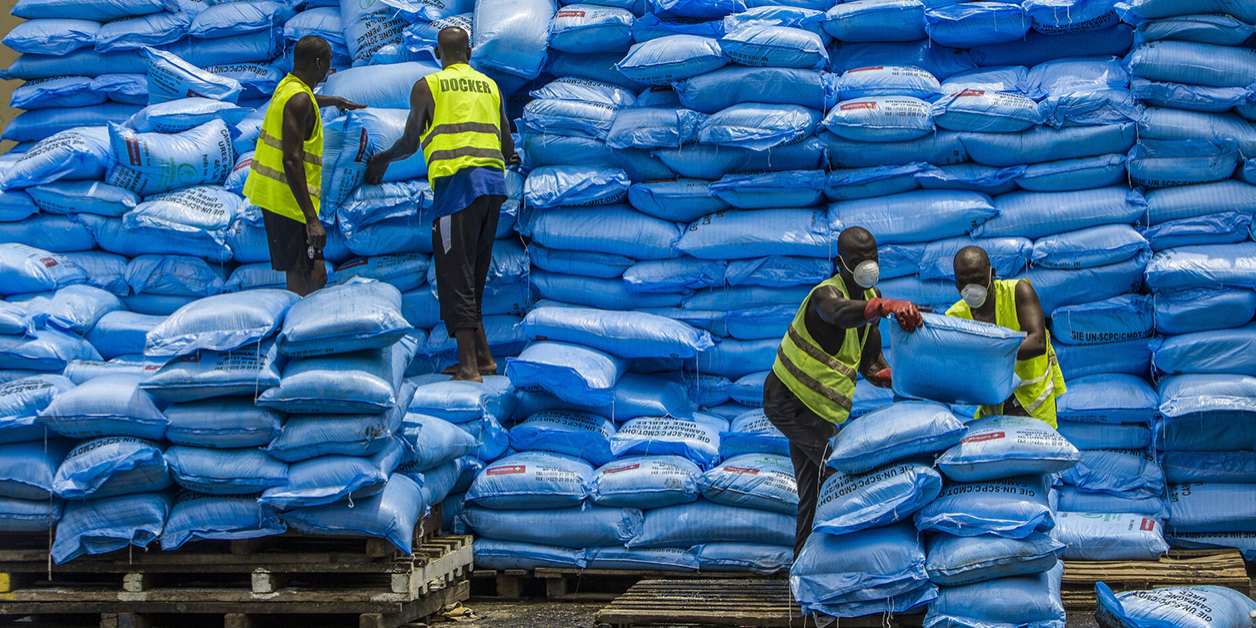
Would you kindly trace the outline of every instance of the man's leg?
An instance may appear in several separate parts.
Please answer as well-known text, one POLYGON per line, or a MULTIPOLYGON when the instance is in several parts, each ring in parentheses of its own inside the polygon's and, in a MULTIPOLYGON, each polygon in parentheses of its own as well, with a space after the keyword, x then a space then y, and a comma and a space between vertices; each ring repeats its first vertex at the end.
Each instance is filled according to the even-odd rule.
POLYGON ((474 256, 477 250, 479 225, 472 206, 454 214, 436 219, 433 224, 433 262, 436 268, 437 290, 441 316, 449 334, 458 344, 459 364, 452 379, 464 381, 482 381, 476 362, 476 335, 479 324, 475 304, 474 256))
POLYGON ((828 451, 828 441, 837 431, 837 427, 814 414, 791 393, 775 375, 770 373, 765 383, 763 410, 769 421, 789 439, 791 460, 793 464, 799 500, 795 544, 795 559, 810 536, 821 487, 834 471, 825 464, 828 451))
POLYGON ((475 340, 475 353, 478 371, 484 374, 496 374, 498 367, 491 353, 482 319, 482 311, 483 297, 489 272, 491 268, 493 246, 500 217, 500 208, 504 201, 504 197, 494 196, 480 196, 473 205, 480 219, 475 266, 476 289, 475 294, 475 312, 478 325, 475 340))

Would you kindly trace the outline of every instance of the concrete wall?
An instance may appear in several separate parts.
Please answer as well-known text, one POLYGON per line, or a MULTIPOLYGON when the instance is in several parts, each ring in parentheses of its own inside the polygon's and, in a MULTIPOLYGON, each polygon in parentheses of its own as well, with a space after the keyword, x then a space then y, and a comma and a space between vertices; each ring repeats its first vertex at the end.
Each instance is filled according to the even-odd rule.
MULTIPOLYGON (((10 97, 13 90, 22 84, 22 81, 11 80, 7 81, 0 81, 0 128, 7 126, 8 122, 21 111, 9 108, 10 97)), ((11 2, 0 1, 0 38, 11 31, 21 20, 10 15, 8 11, 12 6, 11 2)), ((6 68, 19 56, 6 46, 0 46, 0 68, 6 68)), ((0 144, 0 153, 7 152, 15 143, 6 141, 0 144)))

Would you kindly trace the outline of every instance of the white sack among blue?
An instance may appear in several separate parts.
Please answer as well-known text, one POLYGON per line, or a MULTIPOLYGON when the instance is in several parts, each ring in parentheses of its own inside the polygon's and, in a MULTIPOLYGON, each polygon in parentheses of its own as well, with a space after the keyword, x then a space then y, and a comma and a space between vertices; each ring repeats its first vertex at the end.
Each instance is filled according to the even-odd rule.
POLYGON ((1052 474, 1074 468, 1083 458, 1076 448, 1043 421, 1029 417, 996 416, 977 420, 968 424, 968 432, 960 443, 945 452, 937 461, 938 466, 948 479, 960 482, 980 482, 1023 475, 1052 474))
POLYGON ((288 464, 276 459, 260 449, 215 449, 175 446, 166 450, 165 459, 175 483, 188 490, 217 495, 250 495, 271 488, 287 484, 288 464))
POLYGON ((1256 523, 1250 516, 1251 509, 1256 506, 1256 484, 1207 484, 1193 483, 1170 485, 1168 494, 1169 516, 1166 526, 1170 532, 1256 532, 1256 523))
POLYGON ((719 460, 720 434, 727 426, 722 427, 709 420, 703 419, 701 414, 696 414, 693 420, 678 418, 669 416, 636 418, 624 423, 610 441, 611 452, 616 458, 628 455, 678 455, 695 462, 705 469, 713 467, 719 460))
POLYGON ((1023 476, 1016 478, 1004 479, 978 483, 951 483, 943 488, 938 498, 915 515, 916 527, 923 531, 945 532, 953 535, 969 537, 990 534, 1005 538, 1022 539, 1037 531, 1048 531, 1054 526, 1053 512, 1048 499, 1050 480, 1048 476, 1023 476))
POLYGON ((165 362, 165 359, 153 359, 157 364, 144 364, 144 379, 140 387, 161 400, 177 403, 237 395, 255 396, 260 392, 279 385, 281 369, 286 361, 278 352, 273 343, 266 342, 248 345, 231 351, 200 351, 165 362))
POLYGON ((305 357, 370 349, 381 349, 393 345, 412 330, 401 315, 401 294, 393 285, 366 280, 352 280, 347 283, 322 290, 294 304, 287 314, 277 341, 281 351, 292 357, 305 357))
POLYGON ((1169 550, 1160 521, 1132 514, 1085 514, 1070 512, 1061 512, 1056 515, 1056 526, 1052 531, 1053 538, 1069 547, 1063 553, 1062 559, 1080 561, 1154 561, 1169 550))
POLYGON ((793 514, 797 511, 798 499, 793 467, 787 456, 751 453, 731 458, 704 473, 699 482, 699 488, 704 498, 714 503, 793 514))
POLYGON ((84 555, 104 554, 131 546, 143 549, 160 535, 174 501, 168 491, 127 495, 91 500, 69 502, 59 524, 51 550, 52 559, 59 565, 84 555))
POLYGON ((635 44, 616 67, 629 79, 652 85, 664 85, 717 70, 727 64, 718 40, 692 35, 670 35, 635 44))
POLYGON ((277 413, 268 409, 255 407, 252 397, 220 397, 209 400, 175 404, 168 407, 165 412, 169 423, 164 437, 173 444, 194 447, 227 449, 265 446, 280 434, 283 418, 277 413))
MULTIPOLYGON (((908 594, 928 584, 928 577, 925 568, 926 557, 919 534, 908 522, 892 526, 842 535, 811 534, 790 572, 791 592, 806 609, 821 605, 835 606, 861 602, 879 602, 882 610, 908 610, 895 607, 898 597, 908 598, 908 594)), ((916 598, 913 606, 932 600, 916 598)))
POLYGON ((501 540, 552 545, 577 549, 591 547, 622 545, 640 533, 643 520, 642 511, 631 508, 606 508, 586 503, 576 507, 538 510, 494 510, 472 506, 464 509, 459 518, 478 536, 501 540))
POLYGON ((40 441, 2 445, 0 450, 0 480, 0 496, 12 499, 35 500, 49 500, 55 496, 54 485, 56 472, 71 450, 73 442, 61 439, 53 439, 46 442, 40 441))
POLYGON ((927 401, 904 401, 881 408, 847 423, 831 441, 832 452, 828 461, 828 465, 846 474, 863 474, 894 461, 912 458, 921 454, 943 451, 959 442, 967 430, 946 405, 927 401))
POLYGON ((863 142, 897 142, 918 139, 932 133, 935 128, 932 111, 928 102, 909 96, 880 96, 842 100, 823 119, 824 126, 835 135, 849 140, 863 142))
POLYGON ((628 364, 623 360, 598 350, 566 343, 538 341, 528 346, 518 357, 507 359, 506 374, 517 388, 522 388, 534 386, 542 388, 571 403, 590 405, 605 405, 613 402, 613 389, 617 381, 627 370, 628 364))
POLYGON ((39 137, 39 142, 22 154, 19 160, 0 174, 0 189, 11 190, 45 184, 60 180, 101 179, 111 158, 107 130, 101 126, 82 126, 39 137))
POLYGON ((967 537, 940 534, 932 536, 926 542, 927 557, 926 568, 931 581, 945 587, 968 585, 1007 577, 1029 575, 1045 572, 1055 567, 1066 546, 1045 533, 1036 532, 1023 539, 1008 539, 990 535, 967 537))
POLYGON ((589 496, 593 467, 583 460, 544 452, 535 451, 515 454, 494 462, 479 473, 466 494, 466 505, 505 510, 564 508, 577 506, 589 496))
POLYGON ((55 432, 75 438, 90 438, 100 436, 128 436, 160 440, 168 422, 150 395, 139 387, 140 379, 137 375, 96 378, 57 397, 40 414, 40 421, 55 432))
MULTIPOLYGON (((1096 585, 1099 609, 1097 615, 1111 618, 1120 625, 1135 628, 1153 628, 1159 626, 1173 626, 1177 628, 1243 628, 1250 623, 1252 613, 1256 613, 1256 602, 1241 592, 1218 586, 1172 587, 1143 591, 1133 591, 1116 594, 1105 584, 1101 582, 1096 585)), ((1136 6, 1153 2, 1134 2, 1136 6)))
POLYGON ((876 238, 879 245, 933 241, 983 229, 979 225, 997 219, 1000 212, 988 196, 981 193, 956 190, 920 190, 878 198, 871 198, 835 203, 830 206, 828 218, 830 233, 838 233, 848 226, 860 226, 869 230, 876 238), (922 212, 928 218, 921 221, 922 212))
POLYGON ((702 477, 702 470, 690 460, 677 456, 638 456, 621 458, 598 469, 590 482, 590 500, 598 505, 614 507, 652 509, 694 502, 699 498, 698 482, 702 477))
POLYGON ((547 410, 532 415, 509 430, 511 447, 517 451, 547 451, 581 458, 597 466, 609 463, 613 457, 610 450, 610 439, 616 432, 614 423, 606 418, 586 413, 563 410, 547 410))
POLYGON ((863 474, 852 475, 839 472, 832 475, 821 488, 813 528, 814 532, 837 535, 886 526, 905 520, 936 498, 942 487, 942 476, 923 460, 910 460, 888 465, 863 474))
POLYGON ((403 377, 416 352, 417 340, 412 337, 407 337, 390 347, 317 357, 292 360, 283 369, 281 384, 264 392, 258 398, 258 405, 289 413, 304 414, 383 414, 396 406, 399 400, 403 377))
POLYGON ((163 453, 163 446, 151 441, 130 437, 108 437, 83 442, 70 452, 57 470, 52 487, 54 493, 61 498, 71 500, 96 499, 126 494, 150 492, 164 490, 173 484, 163 453))
POLYGON ((283 534, 288 529, 273 510, 258 507, 255 495, 218 496, 188 491, 180 494, 171 510, 160 539, 162 550, 172 552, 191 540, 241 540, 283 534))
POLYGON ((475 3, 475 43, 471 60, 477 67, 503 72, 527 79, 533 79, 540 75, 545 63, 551 24, 557 9, 554 0, 488 0, 475 3))
POLYGON ((84 283, 88 276, 78 265, 62 255, 16 243, 0 244, 0 276, 4 276, 0 283, 0 294, 8 295, 55 291, 71 285, 84 283))
POLYGON ((893 387, 896 394, 955 404, 993 405, 1001 403, 1011 395, 1017 384, 1014 370, 1016 353, 1025 334, 989 324, 924 313, 925 326, 913 332, 906 332, 896 325, 891 325, 892 363, 896 365, 893 387), (972 370, 981 366, 982 373, 978 374, 972 370))
POLYGON ((238 81, 209 73, 186 61, 173 53, 146 47, 142 52, 148 63, 149 105, 194 96, 235 103, 238 99, 242 87, 238 81))
POLYGON ((945 587, 940 590, 938 597, 930 606, 923 625, 927 628, 946 626, 982 625, 991 627, 1008 628, 1020 626, 1031 626, 1035 628, 1065 628, 1066 614, 1060 596, 1063 564, 1059 564, 1050 571, 1036 575, 1011 577, 957 587, 945 587))
POLYGON ((422 502, 422 491, 411 479, 400 474, 392 474, 381 492, 363 499, 343 500, 323 505, 284 512, 281 517, 291 528, 309 534, 382 538, 407 555, 411 553, 415 527, 429 506, 422 502))
POLYGON ((385 448, 368 458, 337 455, 332 455, 306 460, 289 465, 287 484, 266 489, 258 500, 260 505, 282 511, 354 500, 375 495, 383 491, 392 471, 398 466, 405 454, 405 447, 399 439, 394 438, 385 448))
POLYGON ((154 357, 172 357, 190 354, 198 350, 229 351, 266 338, 279 329, 282 318, 299 297, 284 290, 254 290, 234 294, 214 296, 199 300, 179 309, 149 334, 145 354, 154 357))
POLYGON ((739 542, 781 545, 792 545, 794 541, 795 524, 793 516, 774 512, 716 504, 703 500, 694 503, 655 509, 648 511, 640 534, 628 542, 628 548, 678 547, 685 548, 712 542, 739 542))
POLYGON ((100 356, 90 344, 77 336, 51 329, 43 329, 23 335, 0 336, 0 369, 9 369, 39 371, 63 371, 68 363, 74 360, 87 360, 100 361, 100 356))

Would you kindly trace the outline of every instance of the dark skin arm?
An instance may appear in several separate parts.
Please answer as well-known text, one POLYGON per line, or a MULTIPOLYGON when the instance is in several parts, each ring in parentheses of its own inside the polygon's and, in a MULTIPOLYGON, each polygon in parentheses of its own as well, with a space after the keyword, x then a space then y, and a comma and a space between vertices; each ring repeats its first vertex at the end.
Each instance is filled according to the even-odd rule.
POLYGON ((325 247, 326 235, 311 199, 306 181, 304 166, 304 142, 313 130, 315 118, 317 111, 308 95, 299 93, 288 100, 284 108, 282 137, 283 155, 283 169, 294 197, 306 220, 306 231, 309 245, 320 251, 325 247))
POLYGON ((1019 347, 1017 360, 1027 360, 1042 356, 1046 353, 1047 343, 1045 317, 1037 293, 1028 281, 1021 281, 1017 283, 1015 297, 1017 308, 1017 314, 1021 329, 1028 334, 1019 347))
POLYGON ((434 100, 426 80, 419 80, 414 85, 411 95, 411 109, 403 135, 392 147, 371 157, 365 175, 366 184, 377 185, 381 183, 388 166, 392 162, 410 157, 418 151, 421 145, 421 134, 429 127, 434 116, 434 100))
POLYGON ((862 327, 868 324, 865 315, 868 301, 847 299, 835 288, 831 286, 825 286, 815 291, 810 303, 811 309, 821 320, 842 329, 850 329, 862 327))
POLYGON ((364 109, 367 106, 358 104, 341 97, 331 96, 315 95, 315 100, 319 108, 335 107, 341 111, 364 109))
POLYGON ((859 369, 861 376, 867 381, 876 386, 881 386, 876 375, 889 367, 888 363, 884 357, 882 349, 882 338, 878 325, 870 325, 859 369))

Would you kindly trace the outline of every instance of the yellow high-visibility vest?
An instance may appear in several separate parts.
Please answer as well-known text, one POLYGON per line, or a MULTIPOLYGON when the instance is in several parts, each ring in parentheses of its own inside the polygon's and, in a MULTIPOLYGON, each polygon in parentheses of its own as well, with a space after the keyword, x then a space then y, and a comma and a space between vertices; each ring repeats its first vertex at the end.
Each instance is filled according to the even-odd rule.
MULTIPOLYGON (((1027 360, 1017 360, 1014 373, 1021 379, 1021 385, 1014 393, 1018 403, 1033 417, 1041 420, 1056 428, 1057 424, 1056 398, 1066 392, 1066 384, 1050 339, 1050 335, 1047 331, 1046 354, 1027 360)), ((1016 284, 1021 280, 998 280, 994 281, 995 321, 997 325, 1016 331, 1021 331, 1015 300, 1016 284)), ((949 316, 973 320, 971 309, 964 300, 960 300, 945 313, 949 316)), ((980 406, 976 414, 976 418, 1001 415, 1003 411, 1003 403, 996 406, 980 406)))
POLYGON ((439 72, 425 77, 434 100, 435 110, 431 125, 422 133, 421 142, 430 180, 450 176, 465 168, 490 167, 505 170, 505 164, 501 149, 501 115, 502 99, 497 85, 488 77, 465 64, 455 64, 439 72))
MULTIPOLYGON (((289 100, 298 93, 306 93, 313 104, 315 100, 311 87, 290 73, 278 85, 266 113, 244 189, 244 194, 254 205, 305 224, 306 219, 291 190, 284 170, 282 138, 284 110, 289 100)), ((315 104, 313 134, 303 142, 303 163, 306 182, 312 204, 316 214, 320 208, 322 175, 323 131, 322 121, 315 104)))
MULTIPOLYGON (((779 347, 773 369, 775 374, 808 408, 827 421, 840 426, 848 419, 853 403, 858 368, 869 333, 867 327, 847 329, 844 341, 837 355, 831 355, 824 351, 809 333, 805 323, 805 315, 815 291, 823 286, 834 286, 846 298, 850 298, 839 274, 817 285, 803 302, 779 347)), ((861 299, 870 300, 876 297, 876 292, 870 289, 863 292, 861 299)))

